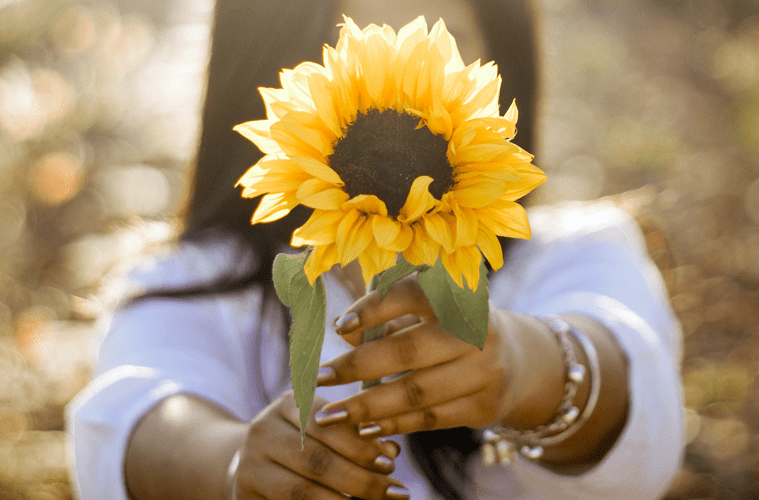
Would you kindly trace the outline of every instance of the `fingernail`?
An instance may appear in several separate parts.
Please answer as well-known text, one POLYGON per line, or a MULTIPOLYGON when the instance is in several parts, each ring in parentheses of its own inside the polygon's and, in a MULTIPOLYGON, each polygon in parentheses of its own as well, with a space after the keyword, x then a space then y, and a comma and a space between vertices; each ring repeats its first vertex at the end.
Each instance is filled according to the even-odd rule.
POLYGON ((370 423, 366 424, 361 424, 359 427, 359 436, 363 438, 373 437, 382 432, 382 428, 378 424, 374 423, 370 423))
POLYGON ((359 326, 360 322, 358 314, 354 312, 350 312, 335 320, 335 329, 337 333, 346 333, 351 331, 355 329, 359 326))
POLYGON ((348 415, 346 410, 341 405, 333 408, 320 410, 315 415, 315 420, 318 425, 330 425, 341 422, 347 419, 348 415))
POLYGON ((380 439, 381 442, 386 445, 385 447, 386 451, 389 451, 389 455, 392 460, 396 459, 400 454, 401 450, 401 446, 396 442, 390 439, 384 438, 386 439, 380 439))
POLYGON ((393 500, 406 500, 410 499, 410 494, 409 490, 402 486, 391 485, 387 489, 385 493, 386 498, 393 500))
POLYGON ((324 385, 334 381, 336 378, 336 372, 332 367, 326 366, 318 369, 317 381, 317 385, 324 385))
POLYGON ((380 454, 375 460, 373 464, 376 469, 389 473, 393 472, 395 468, 393 460, 386 456, 380 454))

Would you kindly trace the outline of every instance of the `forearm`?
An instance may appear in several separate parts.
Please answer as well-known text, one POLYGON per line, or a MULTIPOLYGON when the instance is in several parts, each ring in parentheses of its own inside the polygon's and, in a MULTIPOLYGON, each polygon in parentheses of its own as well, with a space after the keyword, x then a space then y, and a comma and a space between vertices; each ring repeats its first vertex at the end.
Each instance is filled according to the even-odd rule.
MULTIPOLYGON (((629 394, 627 361, 625 356, 609 331, 595 321, 586 317, 576 315, 564 317, 593 344, 597 352, 600 370, 599 381, 593 381, 591 371, 587 370, 585 379, 579 384, 574 403, 582 413, 587 404, 591 383, 601 383, 598 401, 589 418, 576 433, 560 443, 546 448, 540 462, 548 465, 562 467, 563 472, 571 472, 573 468, 591 465, 598 462, 615 442, 624 425, 627 415, 629 394)), ((549 422, 554 416, 563 395, 566 372, 562 359, 561 348, 554 335, 542 322, 534 318, 515 315, 509 320, 515 322, 523 369, 522 396, 504 421, 507 426, 528 429, 549 422)), ((588 360, 584 349, 572 338, 578 362, 589 368, 588 360)))
POLYGON ((133 431, 127 449, 125 461, 125 475, 127 487, 134 500, 195 500, 226 500, 226 477, 227 469, 233 455, 243 442, 248 426, 211 403, 198 398, 184 395, 176 395, 166 399, 151 409, 137 425, 133 431))

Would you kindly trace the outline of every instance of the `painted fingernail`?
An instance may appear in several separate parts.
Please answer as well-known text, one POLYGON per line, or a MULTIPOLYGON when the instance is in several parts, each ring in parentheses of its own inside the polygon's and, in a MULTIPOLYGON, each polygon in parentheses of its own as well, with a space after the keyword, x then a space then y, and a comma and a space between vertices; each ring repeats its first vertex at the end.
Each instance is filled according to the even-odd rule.
POLYGON ((316 423, 323 426, 330 425, 341 422, 348 418, 347 412, 341 405, 333 408, 320 410, 314 416, 316 423))
POLYGON ((375 468, 381 471, 388 473, 392 473, 395 468, 394 461, 388 457, 383 455, 379 455, 375 460, 373 464, 375 468))
POLYGON ((410 499, 410 494, 409 490, 402 486, 391 485, 387 489, 385 493, 386 498, 393 500, 406 500, 410 499))
POLYGON ((375 436, 382 432, 382 428, 378 424, 374 423, 368 423, 366 424, 360 424, 359 429, 359 436, 363 438, 367 438, 375 436))
POLYGON ((332 367, 326 366, 318 369, 317 381, 317 385, 324 385, 328 384, 332 382, 336 379, 336 372, 332 367))
POLYGON ((340 334, 349 332, 357 328, 360 324, 360 320, 358 314, 354 312, 350 312, 335 320, 335 328, 336 332, 340 334))

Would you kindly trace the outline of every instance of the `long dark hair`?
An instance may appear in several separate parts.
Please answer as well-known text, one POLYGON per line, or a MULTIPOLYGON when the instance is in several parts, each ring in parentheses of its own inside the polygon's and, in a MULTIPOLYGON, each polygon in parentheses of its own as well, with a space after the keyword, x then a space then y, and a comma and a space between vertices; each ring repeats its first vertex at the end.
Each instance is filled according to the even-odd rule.
MULTIPOLYGON (((257 87, 279 87, 278 75, 282 68, 291 68, 305 60, 320 62, 323 43, 335 43, 329 39, 334 31, 333 21, 338 18, 336 2, 305 0, 217 0, 205 103, 202 116, 202 128, 196 163, 193 194, 189 203, 182 240, 189 241, 203 240, 209 229, 220 229, 236 236, 248 244, 255 252, 258 265, 241 276, 238 272, 188 290, 152 292, 148 296, 186 296, 238 290, 253 284, 260 284, 271 293, 271 265, 276 252, 288 242, 293 229, 303 223, 308 213, 301 208, 277 222, 252 226, 249 222, 256 203, 243 199, 232 187, 249 166, 262 157, 257 148, 231 129, 236 124, 265 117, 265 110, 257 87)), ((520 110, 519 129, 516 142, 526 150, 534 153, 536 109, 538 82, 535 40, 535 20, 530 0, 476 0, 474 4, 486 40, 490 58, 496 62, 503 80, 500 105, 502 113, 516 97, 520 110)), ((465 462, 478 446, 472 430, 465 428, 413 433, 409 438, 411 453, 437 491, 449 500, 464 500, 461 488, 465 462)), ((504 249, 510 241, 503 240, 504 249)))

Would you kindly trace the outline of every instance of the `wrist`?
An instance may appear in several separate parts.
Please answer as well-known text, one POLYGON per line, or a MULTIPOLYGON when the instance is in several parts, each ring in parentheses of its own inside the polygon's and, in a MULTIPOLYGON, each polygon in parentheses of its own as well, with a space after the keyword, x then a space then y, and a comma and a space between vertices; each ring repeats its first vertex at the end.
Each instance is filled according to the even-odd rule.
POLYGON ((564 395, 566 372, 563 351, 555 336, 541 320, 524 315, 510 314, 512 324, 510 329, 515 362, 512 387, 517 394, 509 410, 499 423, 507 427, 530 429, 549 423, 555 415, 564 395))

